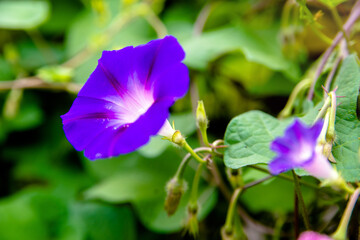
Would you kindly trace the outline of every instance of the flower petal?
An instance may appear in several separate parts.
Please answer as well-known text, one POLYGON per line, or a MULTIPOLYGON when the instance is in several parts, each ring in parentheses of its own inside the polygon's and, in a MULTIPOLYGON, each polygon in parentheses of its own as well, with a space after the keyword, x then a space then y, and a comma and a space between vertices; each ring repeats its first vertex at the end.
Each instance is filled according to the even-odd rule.
MULTIPOLYGON (((149 89, 152 85, 159 77, 162 73, 173 67, 174 64, 178 64, 185 58, 185 54, 181 46, 175 38, 171 36, 166 36, 165 38, 151 41, 147 44, 138 46, 134 48, 134 68, 136 71, 136 75, 141 81, 143 85, 144 83, 146 89, 149 89)), ((172 81, 171 79, 168 80, 172 81)))
POLYGON ((94 160, 95 159, 112 157, 121 154, 128 153, 135 150, 148 142, 151 136, 156 135, 163 125, 168 116, 168 109, 173 103, 173 101, 166 100, 155 102, 148 110, 148 111, 138 118, 134 123, 123 126, 114 131, 113 127, 105 130, 86 146, 85 151, 85 156, 90 159, 94 160))
POLYGON ((161 74, 157 80, 154 86, 154 95, 155 99, 161 99, 165 98, 176 99, 180 98, 184 96, 188 90, 189 86, 189 75, 187 67, 184 64, 180 63, 175 65, 167 71, 161 74))
POLYGON ((108 51, 104 51, 101 58, 99 59, 98 64, 96 68, 87 81, 77 96, 84 96, 101 99, 105 99, 111 101, 121 103, 121 98, 123 94, 127 93, 127 89, 126 89, 128 81, 132 76, 133 66, 133 47, 127 47, 120 50, 108 51))
POLYGON ((294 163, 287 158, 288 157, 278 156, 269 163, 269 169, 271 173, 272 174, 276 175, 291 169, 294 167, 293 164, 294 163))
POLYGON ((106 100, 79 96, 75 100, 69 112, 61 116, 63 122, 63 126, 65 134, 70 143, 74 146, 77 151, 84 150, 85 146, 91 141, 101 132, 106 128, 117 126, 118 127, 124 124, 114 111, 115 108, 121 108, 114 103, 106 100))

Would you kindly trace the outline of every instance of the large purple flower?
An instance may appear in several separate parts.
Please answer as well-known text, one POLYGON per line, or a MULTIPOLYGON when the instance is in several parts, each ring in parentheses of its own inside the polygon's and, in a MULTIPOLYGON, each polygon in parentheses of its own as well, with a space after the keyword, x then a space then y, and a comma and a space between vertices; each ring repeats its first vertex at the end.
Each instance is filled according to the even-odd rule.
POLYGON ((181 62, 186 55, 175 37, 169 36, 162 39, 154 40, 146 44, 135 47, 130 46, 120 50, 104 51, 96 68, 80 91, 69 112, 62 116, 65 134, 70 143, 79 151, 84 150, 84 155, 90 159, 106 158, 128 153, 135 150, 149 141, 150 136, 164 132, 164 129, 171 129, 167 120, 169 109, 177 99, 183 97, 188 89, 189 83, 188 68, 181 62))
POLYGON ((318 232, 309 231, 305 231, 307 232, 303 232, 299 237, 298 240, 331 240, 333 239, 329 237, 329 236, 317 233, 318 232))
POLYGON ((277 156, 269 163, 269 169, 272 174, 277 174, 295 168, 303 168, 312 175, 318 178, 335 179, 338 177, 337 171, 333 169, 331 165, 322 153, 322 149, 321 145, 318 145, 318 138, 321 132, 323 125, 322 121, 317 122, 312 126, 308 127, 296 119, 293 124, 286 129, 284 136, 276 138, 271 144, 270 149, 276 152, 277 156))

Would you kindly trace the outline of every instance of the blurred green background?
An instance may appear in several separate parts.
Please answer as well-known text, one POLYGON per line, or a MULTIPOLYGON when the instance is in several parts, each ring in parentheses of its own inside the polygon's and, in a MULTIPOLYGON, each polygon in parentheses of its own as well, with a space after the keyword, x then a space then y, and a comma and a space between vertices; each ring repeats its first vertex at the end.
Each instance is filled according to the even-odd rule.
MULTIPOLYGON (((186 63, 190 70, 191 84, 189 94, 173 106, 171 118, 193 146, 198 146, 195 121, 192 113, 198 99, 203 99, 210 122, 209 134, 211 140, 222 138, 228 123, 232 117, 252 109, 259 109, 276 116, 283 107, 289 94, 315 60, 329 46, 316 36, 304 19, 300 19, 301 8, 293 1, 271 0, 214 1, 192 0, 65 0, 32 1, 2 0, 0 4, 0 171, 0 240, 35 239, 87 240, 114 239, 193 239, 182 231, 186 223, 186 208, 188 193, 182 199, 180 208, 175 215, 169 218, 163 209, 166 183, 172 176, 185 153, 155 136, 148 145, 133 153, 108 160, 90 161, 74 150, 64 136, 60 116, 68 111, 79 89, 94 69, 103 50, 117 49, 130 45, 143 44, 153 39, 169 34, 178 38, 186 53, 186 63)), ((273 232, 277 219, 283 220, 291 216, 293 205, 292 183, 276 179, 248 190, 241 198, 242 205, 250 219, 245 226, 254 235, 251 239, 262 239, 273 232)), ((213 179, 206 173, 201 184, 200 205, 200 239, 220 239, 219 231, 225 220, 227 202, 214 186, 213 179)), ((314 16, 320 9, 323 14, 318 20, 321 31, 332 39, 337 31, 325 7, 314 0, 308 6, 314 16)), ((354 1, 348 1, 338 7, 340 15, 346 19, 354 1)), ((257 171, 245 171, 245 181, 251 181, 264 176, 257 171)), ((304 194, 310 205, 316 195, 308 189, 304 189, 304 194)), ((194 174, 194 164, 185 172, 189 183, 194 174)), ((221 170, 223 161, 217 158, 221 170)))

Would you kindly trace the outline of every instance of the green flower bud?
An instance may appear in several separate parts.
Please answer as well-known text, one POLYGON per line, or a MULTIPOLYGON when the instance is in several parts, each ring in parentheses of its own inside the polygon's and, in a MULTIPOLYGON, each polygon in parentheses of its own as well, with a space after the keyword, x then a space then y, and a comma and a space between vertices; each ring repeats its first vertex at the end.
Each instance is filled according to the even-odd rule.
POLYGON ((188 206, 188 218, 186 228, 187 232, 193 236, 195 239, 199 234, 199 225, 198 221, 197 216, 198 209, 197 206, 188 206))
POLYGON ((198 101, 198 104, 196 112, 196 118, 197 124, 199 128, 201 131, 205 131, 208 127, 208 120, 206 114, 204 105, 202 100, 198 101))
POLYGON ((186 190, 186 183, 183 179, 173 178, 167 183, 166 188, 167 194, 164 207, 166 211, 169 216, 173 215, 176 211, 180 202, 181 197, 182 195, 186 190))

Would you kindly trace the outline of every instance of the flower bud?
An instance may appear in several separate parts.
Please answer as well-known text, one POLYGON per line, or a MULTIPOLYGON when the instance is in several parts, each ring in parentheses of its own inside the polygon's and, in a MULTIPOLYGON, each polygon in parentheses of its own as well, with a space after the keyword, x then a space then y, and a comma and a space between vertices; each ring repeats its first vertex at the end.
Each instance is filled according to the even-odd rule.
POLYGON ((173 215, 176 211, 178 206, 179 205, 182 194, 186 191, 186 183, 183 179, 173 178, 167 183, 166 188, 167 194, 164 207, 166 211, 169 216, 173 215))
POLYGON ((205 131, 207 129, 208 125, 208 120, 206 115, 205 108, 203 102, 204 101, 198 101, 198 104, 196 112, 196 118, 197 124, 199 128, 201 131, 205 131))
POLYGON ((196 206, 188 206, 188 218, 186 228, 187 232, 196 238, 198 236, 199 232, 199 225, 197 217, 198 207, 196 206))

